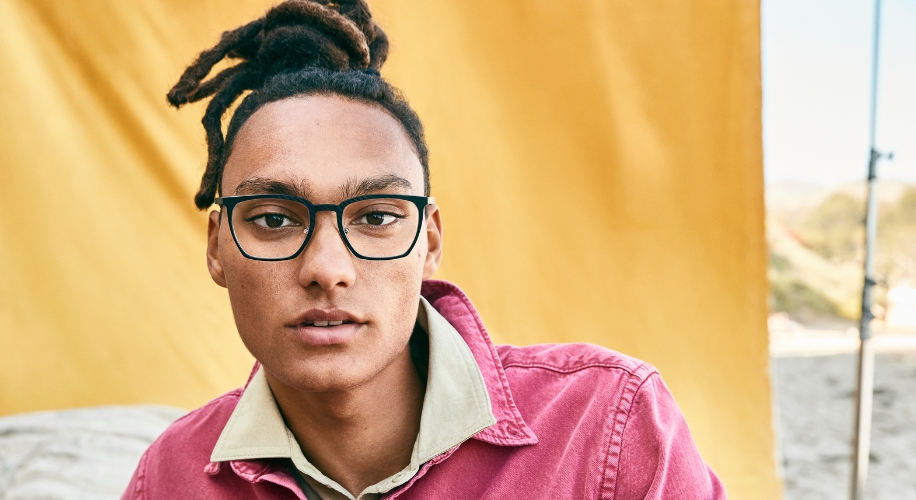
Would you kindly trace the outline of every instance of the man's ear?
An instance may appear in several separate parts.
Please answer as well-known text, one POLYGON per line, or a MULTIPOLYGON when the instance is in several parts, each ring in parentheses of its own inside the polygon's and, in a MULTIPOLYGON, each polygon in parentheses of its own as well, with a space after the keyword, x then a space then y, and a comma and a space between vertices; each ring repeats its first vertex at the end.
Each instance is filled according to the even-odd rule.
POLYGON ((440 265, 442 254, 442 225, 440 212, 437 205, 431 205, 426 210, 430 212, 427 218, 425 235, 427 239, 427 250, 426 259, 424 264, 423 277, 424 280, 432 277, 440 265))
POLYGON ((209 216, 207 234, 208 234, 207 253, 207 264, 211 277, 215 283, 226 288, 226 282, 220 257, 219 250, 219 234, 221 211, 214 210, 210 212, 209 216))

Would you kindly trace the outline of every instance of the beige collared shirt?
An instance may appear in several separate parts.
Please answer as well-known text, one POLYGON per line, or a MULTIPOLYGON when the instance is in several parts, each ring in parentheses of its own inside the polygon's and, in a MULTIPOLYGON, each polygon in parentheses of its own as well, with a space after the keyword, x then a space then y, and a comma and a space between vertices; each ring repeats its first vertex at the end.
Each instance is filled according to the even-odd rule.
POLYGON ((410 463, 401 471, 365 489, 355 497, 335 481, 324 474, 306 459, 292 432, 287 428, 262 370, 258 370, 245 390, 219 438, 211 456, 212 462, 269 458, 290 458, 308 485, 325 500, 372 500, 412 479, 424 463, 466 440, 478 432, 496 423, 482 375, 474 357, 458 332, 422 296, 417 319, 429 336, 429 370, 419 429, 410 463))

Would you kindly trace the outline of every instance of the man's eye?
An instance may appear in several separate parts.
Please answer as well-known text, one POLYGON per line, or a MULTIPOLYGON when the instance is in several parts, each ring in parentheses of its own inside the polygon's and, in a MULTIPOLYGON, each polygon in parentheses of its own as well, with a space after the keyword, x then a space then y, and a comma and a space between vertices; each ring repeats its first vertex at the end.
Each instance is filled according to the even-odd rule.
POLYGON ((374 212, 365 215, 358 220, 357 222, 361 224, 366 224, 372 226, 384 226, 392 223, 401 218, 392 214, 380 212, 374 212))
POLYGON ((255 217, 249 220, 262 227, 275 228, 292 225, 295 223, 287 217, 280 214, 268 213, 255 217))

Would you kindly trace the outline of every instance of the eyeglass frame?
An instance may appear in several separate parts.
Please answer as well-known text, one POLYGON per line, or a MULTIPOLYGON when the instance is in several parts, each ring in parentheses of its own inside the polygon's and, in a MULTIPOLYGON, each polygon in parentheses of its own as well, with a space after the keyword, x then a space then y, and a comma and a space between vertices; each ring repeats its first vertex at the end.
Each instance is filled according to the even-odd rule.
POLYGON ((278 194, 256 194, 214 198, 214 203, 225 209, 230 230, 237 247, 244 257, 252 260, 263 261, 281 261, 295 259, 303 252, 315 231, 310 230, 305 232, 306 236, 300 248, 291 256, 282 258, 270 258, 254 257, 246 252, 239 241, 232 220, 232 212, 236 205, 245 201, 256 199, 279 199, 297 202, 303 204, 309 211, 309 228, 315 227, 317 213, 324 211, 336 212, 337 217, 337 227, 339 236, 351 253, 359 259, 379 261, 400 259, 410 254, 417 242, 425 220, 427 216, 426 208, 435 203, 435 197, 393 194, 376 194, 364 195, 350 198, 338 204, 313 204, 308 200, 297 196, 278 194), (418 214, 421 214, 416 233, 410 246, 404 253, 391 257, 366 257, 355 250, 346 236, 346 230, 343 226, 343 212, 348 205, 358 202, 373 199, 393 199, 411 201, 418 209, 418 214))

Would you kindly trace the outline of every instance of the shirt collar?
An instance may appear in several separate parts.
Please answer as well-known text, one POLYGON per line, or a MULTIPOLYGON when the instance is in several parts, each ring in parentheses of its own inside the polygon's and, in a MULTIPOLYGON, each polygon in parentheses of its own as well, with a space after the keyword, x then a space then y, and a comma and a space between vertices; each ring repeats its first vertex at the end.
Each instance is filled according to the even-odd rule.
POLYGON ((423 281, 421 294, 438 314, 442 318, 457 331, 472 354, 485 383, 496 423, 473 436, 474 439, 502 446, 515 446, 532 445, 538 443, 538 438, 522 417, 514 401, 509 384, 495 345, 491 341, 480 317, 468 298, 457 286, 449 282, 437 280, 423 281))

